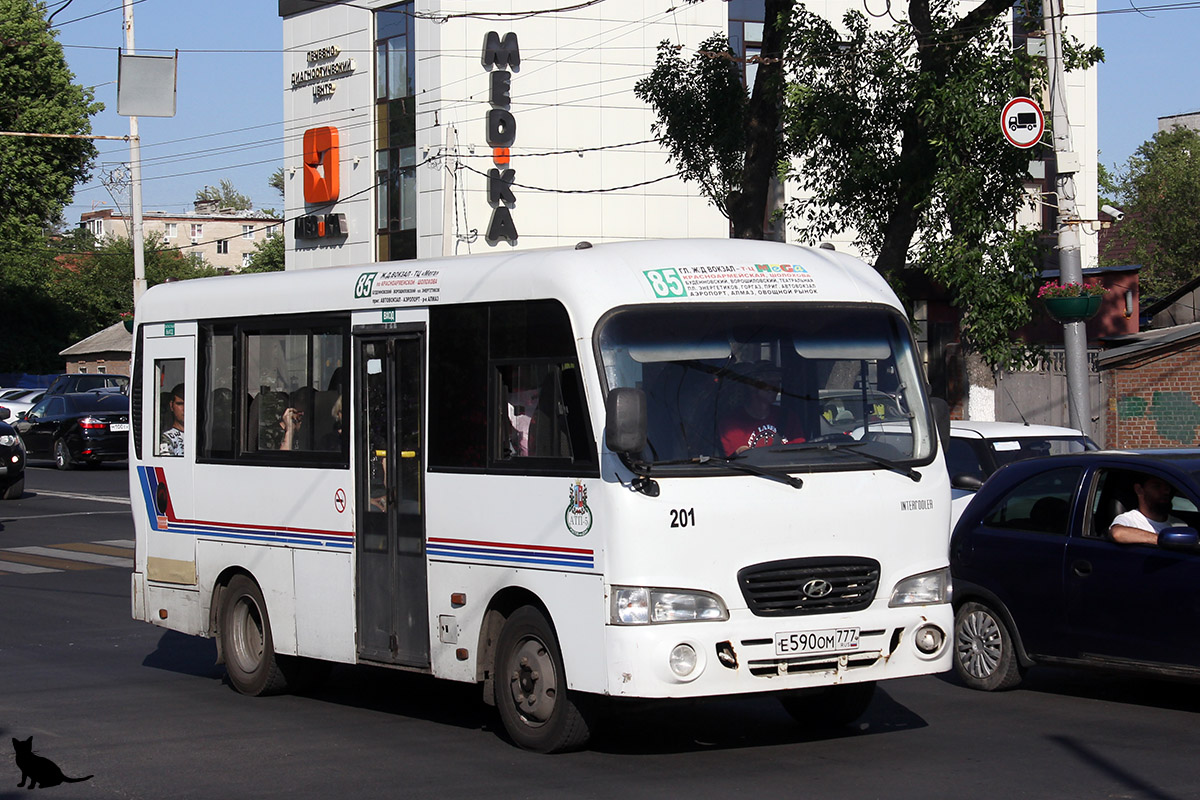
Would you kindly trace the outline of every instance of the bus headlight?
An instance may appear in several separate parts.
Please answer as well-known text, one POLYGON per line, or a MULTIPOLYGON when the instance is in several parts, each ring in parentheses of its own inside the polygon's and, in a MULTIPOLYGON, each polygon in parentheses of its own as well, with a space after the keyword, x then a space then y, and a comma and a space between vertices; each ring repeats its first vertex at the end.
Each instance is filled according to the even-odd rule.
POLYGON ((889 607, 913 605, 934 605, 949 602, 951 591, 951 581, 948 567, 908 577, 898 582, 893 590, 889 602, 889 607))
POLYGON ((611 592, 610 620, 612 624, 629 625, 691 621, 718 621, 728 619, 728 612, 720 598, 713 594, 699 591, 613 586, 611 592))

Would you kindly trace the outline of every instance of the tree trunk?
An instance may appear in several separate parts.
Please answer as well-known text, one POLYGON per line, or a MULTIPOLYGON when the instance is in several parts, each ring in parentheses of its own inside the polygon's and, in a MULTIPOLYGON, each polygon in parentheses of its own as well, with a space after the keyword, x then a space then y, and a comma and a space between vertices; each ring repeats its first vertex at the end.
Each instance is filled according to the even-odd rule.
POLYGON ((784 93, 782 50, 784 37, 795 0, 765 0, 763 41, 760 61, 747 113, 747 149, 740 190, 730 195, 728 205, 731 233, 734 238, 763 239, 767 220, 770 183, 777 167, 779 147, 779 126, 784 93))

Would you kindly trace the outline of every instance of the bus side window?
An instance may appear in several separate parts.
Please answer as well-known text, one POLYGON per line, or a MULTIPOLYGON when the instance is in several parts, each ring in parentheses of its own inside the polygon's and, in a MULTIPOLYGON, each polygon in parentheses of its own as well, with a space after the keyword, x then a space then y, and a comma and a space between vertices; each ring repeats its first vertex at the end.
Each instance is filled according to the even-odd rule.
POLYGON ((184 455, 184 433, 187 421, 192 415, 187 412, 184 401, 184 359, 159 359, 154 362, 155 366, 155 389, 157 396, 154 453, 159 456, 168 457, 179 457, 184 455))

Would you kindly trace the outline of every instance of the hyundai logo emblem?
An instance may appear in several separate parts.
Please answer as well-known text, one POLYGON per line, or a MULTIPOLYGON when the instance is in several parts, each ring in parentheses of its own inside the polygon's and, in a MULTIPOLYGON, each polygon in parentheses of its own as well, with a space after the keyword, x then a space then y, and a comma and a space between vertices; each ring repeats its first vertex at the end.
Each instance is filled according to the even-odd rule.
POLYGON ((826 580, 817 578, 809 581, 803 585, 802 590, 803 594, 808 598, 817 599, 823 598, 831 593, 833 589, 832 585, 826 580))

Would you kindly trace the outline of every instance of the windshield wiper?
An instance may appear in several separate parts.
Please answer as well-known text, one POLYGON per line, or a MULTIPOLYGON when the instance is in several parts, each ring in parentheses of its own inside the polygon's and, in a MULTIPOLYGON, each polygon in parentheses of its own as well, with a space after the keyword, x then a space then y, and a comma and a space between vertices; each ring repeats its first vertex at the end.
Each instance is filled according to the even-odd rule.
POLYGON ((802 479, 783 472, 769 470, 746 463, 725 458, 709 456, 701 456, 682 463, 706 464, 714 466, 727 467, 733 470, 755 475, 786 484, 799 490, 803 485, 802 479))
POLYGON ((859 457, 907 477, 915 482, 919 482, 923 476, 913 468, 898 463, 889 459, 856 449, 865 446, 869 442, 859 441, 840 444, 816 444, 812 449, 823 449, 850 457, 859 457), (842 448, 856 448, 854 453, 844 452, 842 448))

